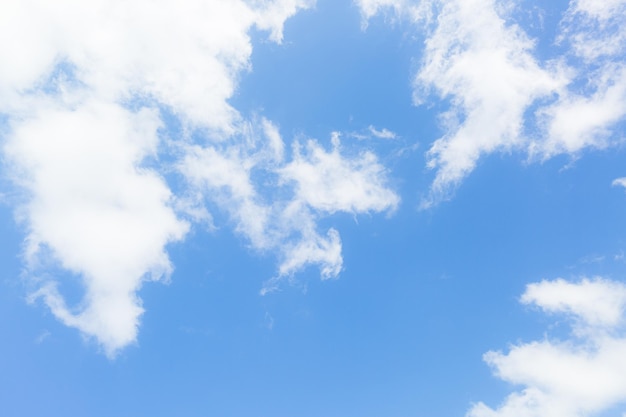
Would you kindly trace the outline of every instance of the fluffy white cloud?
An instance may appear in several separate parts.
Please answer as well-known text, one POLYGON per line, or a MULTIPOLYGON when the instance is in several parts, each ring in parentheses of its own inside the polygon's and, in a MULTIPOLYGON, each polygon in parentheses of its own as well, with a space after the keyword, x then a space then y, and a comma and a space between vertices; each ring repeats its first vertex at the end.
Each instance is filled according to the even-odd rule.
POLYGON ((44 0, 22 0, 5 3, 0 21, 0 56, 5 64, 0 72, 0 91, 4 92, 0 109, 15 107, 16 94, 41 85, 59 63, 66 63, 74 69, 73 77, 96 94, 114 100, 130 100, 137 96, 150 98, 170 107, 190 122, 230 133, 239 114, 225 101, 232 95, 240 72, 249 67, 249 58, 252 50, 248 30, 255 25, 270 31, 274 40, 281 41, 283 21, 312 2, 303 0, 286 0, 247 2, 241 0, 225 1, 184 0, 175 2, 169 0, 124 2, 97 0, 86 2, 78 0, 61 0, 52 3, 44 0))
POLYGON ((157 131, 160 121, 156 112, 148 109, 132 112, 114 104, 92 101, 84 103, 78 110, 42 104, 28 119, 17 122, 4 147, 4 153, 9 159, 15 180, 30 194, 19 210, 29 230, 26 252, 27 259, 33 267, 51 257, 64 268, 83 277, 86 294, 83 305, 75 312, 66 306, 53 285, 47 284, 40 291, 56 316, 69 325, 99 339, 109 355, 135 339, 139 317, 143 310, 135 294, 146 274, 155 280, 168 276, 171 266, 164 248, 167 243, 181 239, 187 230, 187 224, 179 219, 170 207, 171 193, 159 175, 150 169, 142 168, 142 162, 155 153, 158 142, 157 131))
MULTIPOLYGON (((232 96, 241 72, 248 69, 252 48, 248 32, 254 25, 269 32, 272 40, 281 41, 284 20, 313 2, 304 0, 251 1, 189 0, 95 1, 65 0, 12 0, 3 3, 0 23, 0 111, 7 119, 2 146, 5 158, 5 173, 24 194, 15 211, 27 230, 25 257, 34 283, 38 286, 33 298, 41 297, 63 323, 78 328, 86 336, 95 337, 109 356, 135 340, 143 305, 136 294, 145 280, 166 279, 172 269, 165 246, 183 238, 189 226, 176 211, 184 212, 197 220, 210 220, 210 213, 186 199, 176 200, 162 176, 159 155, 162 149, 162 108, 181 120, 184 141, 190 140, 189 132, 199 128, 207 140, 225 140, 240 132, 242 116, 226 102, 232 96), (77 305, 66 305, 62 283, 46 272, 51 263, 79 276, 85 295, 77 305)), ((216 172, 217 180, 232 172, 216 172)))
POLYGON ((609 145, 614 135, 610 127, 623 119, 626 114, 626 67, 604 68, 596 74, 590 86, 595 91, 588 95, 564 94, 560 100, 552 106, 540 110, 540 116, 547 120, 547 137, 530 145, 530 154, 539 152, 544 159, 555 155, 564 153, 575 154, 587 147, 603 148, 609 145))
POLYGON ((596 327, 614 327, 620 324, 623 318, 624 308, 626 304, 626 287, 619 283, 603 280, 591 280, 585 279, 577 283, 571 283, 561 279, 553 281, 544 281, 529 285, 521 299, 523 304, 535 304, 545 311, 552 313, 568 313, 580 319, 582 323, 596 327))
POLYGON ((572 1, 568 11, 562 22, 562 32, 558 41, 570 45, 570 57, 582 61, 572 64, 572 85, 582 82, 583 88, 572 88, 562 92, 558 100, 552 105, 540 110, 539 115, 544 126, 546 137, 531 144, 531 153, 539 152, 544 159, 562 153, 576 154, 588 147, 602 148, 610 145, 615 137, 612 127, 626 116, 626 63, 623 58, 626 51, 626 35, 622 29, 626 23, 626 2, 622 1, 593 2, 585 1, 572 1))
POLYGON ((547 281, 529 285, 522 298, 522 302, 535 305, 547 312, 555 314, 561 313, 576 320, 573 334, 566 340, 545 340, 513 345, 507 353, 489 351, 484 358, 498 377, 513 384, 522 386, 523 390, 510 394, 499 407, 493 409, 482 403, 475 404, 467 415, 473 417, 545 417, 588 416, 599 415, 626 400, 626 336, 624 332, 624 308, 626 304, 626 286, 622 283, 599 278, 572 283, 563 280, 547 281))
POLYGON ((364 19, 387 10, 415 22, 425 35, 425 49, 420 60, 422 64, 415 77, 415 101, 419 104, 430 102, 432 94, 451 103, 449 109, 439 116, 444 135, 433 142, 427 153, 429 167, 435 171, 435 178, 422 206, 427 207, 449 197, 455 188, 475 167, 481 157, 496 152, 524 151, 532 160, 542 160, 564 153, 576 156, 587 147, 603 148, 615 142, 616 136, 612 128, 626 116, 626 67, 624 60, 626 37, 622 29, 626 23, 626 2, 619 0, 600 2, 578 0, 572 1, 560 24, 557 42, 565 46, 566 53, 543 61, 536 56, 535 43, 511 17, 512 2, 504 0, 425 0, 421 1, 387 0, 358 0, 364 19))
POLYGON ((296 198, 317 210, 332 213, 338 211, 353 213, 373 211, 383 211, 397 206, 399 199, 394 193, 385 187, 384 178, 384 169, 377 161, 375 155, 369 152, 365 152, 352 159, 342 156, 340 152, 339 136, 333 136, 333 151, 328 152, 319 146, 316 142, 311 140, 307 142, 304 154, 299 143, 294 144, 294 160, 279 171, 283 181, 289 181, 296 184, 296 198))
POLYGON ((559 71, 542 67, 532 55, 533 43, 519 26, 507 23, 496 9, 497 3, 493 0, 458 1, 445 2, 439 15, 436 29, 427 39, 422 68, 418 72, 416 79, 416 88, 425 90, 434 89, 439 96, 451 99, 452 107, 445 115, 446 134, 434 142, 428 153, 428 167, 438 170, 432 186, 432 196, 426 205, 441 198, 445 198, 451 187, 457 184, 474 169, 477 161, 481 155, 497 151, 509 151, 520 144, 523 140, 524 112, 537 99, 551 95, 566 83, 559 71))
POLYGON ((342 269, 341 242, 338 232, 331 228, 324 235, 318 231, 317 222, 319 218, 336 212, 359 213, 390 211, 397 207, 400 198, 386 186, 386 173, 373 154, 365 152, 349 157, 341 153, 338 135, 333 136, 333 149, 327 152, 314 140, 307 141, 305 153, 298 142, 294 143, 290 162, 285 157, 284 144, 276 127, 266 120, 259 122, 260 129, 252 127, 248 130, 246 139, 233 144, 209 147, 191 147, 179 167, 195 188, 203 193, 208 201, 224 208, 235 223, 237 231, 246 237, 256 250, 277 250, 281 260, 277 276, 266 284, 263 293, 273 289, 283 277, 287 277, 308 265, 319 264, 322 278, 336 277, 342 269), (262 183, 254 183, 254 176, 265 178, 262 183))

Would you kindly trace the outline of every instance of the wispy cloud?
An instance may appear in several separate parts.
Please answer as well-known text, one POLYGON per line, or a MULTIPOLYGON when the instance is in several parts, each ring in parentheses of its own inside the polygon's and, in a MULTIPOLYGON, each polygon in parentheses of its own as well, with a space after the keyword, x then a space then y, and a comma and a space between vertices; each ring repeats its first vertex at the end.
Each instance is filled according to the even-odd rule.
MULTIPOLYGON (((394 132, 386 128, 377 128, 371 125, 366 128, 356 131, 349 132, 345 133, 345 136, 355 138, 359 140, 365 140, 374 138, 379 139, 388 140, 392 140, 398 138, 398 135, 394 132)), ((341 135, 338 131, 333 133, 336 134, 341 135)))
POLYGON ((426 21, 431 19, 433 14, 433 9, 438 1, 426 0, 419 1, 409 0, 355 0, 355 2, 360 8, 363 19, 363 27, 366 28, 369 19, 380 13, 391 12, 393 16, 407 17, 414 22, 421 21, 426 21))
POLYGON ((597 415, 626 400, 626 360, 623 354, 626 348, 626 339, 624 332, 626 301, 626 286, 622 283, 601 278, 594 278, 572 283, 564 280, 544 281, 529 285, 521 299, 523 303, 536 306, 546 313, 562 315, 573 323, 571 335, 566 340, 550 339, 514 345, 505 353, 492 351, 485 354, 484 358, 499 378, 524 388, 509 395, 499 407, 493 409, 483 403, 478 403, 471 408, 467 415, 472 417, 523 416, 580 417, 597 415))
POLYGON ((280 263, 277 276, 264 287, 264 293, 276 286, 283 277, 291 276, 307 265, 315 264, 319 266, 322 278, 336 277, 342 269, 341 242, 338 232, 332 228, 323 233, 318 230, 317 220, 337 212, 360 213, 391 211, 397 207, 400 198, 386 185, 386 172, 372 153, 363 152, 353 156, 342 155, 338 135, 333 136, 333 149, 327 152, 316 140, 309 139, 303 147, 298 141, 294 142, 289 160, 285 155, 284 144, 275 126, 264 119, 260 124, 261 130, 251 128, 245 140, 220 146, 191 148, 179 167, 195 189, 203 193, 208 201, 218 205, 230 214, 237 231, 245 236, 254 248, 260 251, 275 250, 279 252, 280 263), (255 183, 254 176, 265 178, 262 183, 255 183))
POLYGON ((51 335, 50 331, 46 330, 43 330, 35 339, 35 344, 41 344, 47 339, 51 336, 51 335))
POLYGON ((397 137, 396 133, 385 128, 380 129, 376 129, 375 127, 370 125, 368 128, 369 133, 373 136, 380 139, 394 139, 397 137))
POLYGON ((626 18, 624 14, 626 4, 625 0, 609 0, 601 2, 589 0, 573 0, 562 23, 562 32, 559 41, 570 43, 574 54, 584 59, 587 63, 591 64, 601 58, 614 57, 623 53, 626 46, 626 35, 622 29, 626 18))
POLYGON ((612 183, 612 186, 620 186, 626 188, 626 177, 616 178, 612 183))

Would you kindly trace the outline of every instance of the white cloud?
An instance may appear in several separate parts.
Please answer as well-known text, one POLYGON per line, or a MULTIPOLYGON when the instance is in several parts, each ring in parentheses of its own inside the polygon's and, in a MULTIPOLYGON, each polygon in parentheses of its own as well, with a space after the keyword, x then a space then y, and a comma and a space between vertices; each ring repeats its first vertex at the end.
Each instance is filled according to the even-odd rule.
POLYGON ((269 244, 264 232, 270 213, 258 200, 260 199, 253 185, 250 176, 251 162, 235 146, 225 151, 214 148, 203 148, 197 145, 188 150, 185 158, 180 165, 180 170, 202 194, 228 209, 233 210, 232 214, 237 224, 237 229, 248 236, 258 248, 266 248, 269 244))
POLYGON ((176 216, 170 206, 171 192, 157 173, 142 166, 144 160, 155 153, 158 143, 157 130, 160 124, 156 111, 145 109, 134 113, 111 103, 87 102, 79 110, 41 105, 31 118, 18 122, 5 143, 4 152, 12 165, 14 178, 30 195, 20 210, 29 232, 26 254, 30 264, 34 265, 49 253, 65 269, 82 276, 86 293, 84 305, 75 313, 68 309, 50 285, 42 292, 55 314, 68 325, 76 327, 88 335, 97 337, 110 355, 117 349, 135 340, 139 317, 143 310, 135 294, 147 273, 150 279, 160 279, 167 276, 171 268, 164 246, 183 237, 188 226, 176 216))
POLYGON ((387 8, 393 9, 399 11, 403 10, 409 6, 409 2, 405 0, 356 0, 355 2, 359 7, 364 18, 365 19, 369 19, 380 12, 382 9, 387 8))
MULTIPOLYGON (((386 128, 379 129, 373 126, 374 125, 370 125, 366 128, 362 129, 358 131, 345 132, 344 135, 348 137, 354 138, 360 140, 368 140, 373 138, 387 140, 393 140, 398 138, 398 135, 394 132, 386 128)), ((334 134, 341 136, 341 132, 334 132, 334 134)))
POLYGON ((373 136, 377 138, 384 139, 394 139, 397 137, 396 133, 385 128, 381 129, 377 129, 373 126, 370 125, 368 128, 369 133, 373 136))
POLYGON ((539 115, 546 132, 546 138, 531 144, 530 153, 539 153, 545 159, 560 153, 577 154, 586 147, 603 148, 623 138, 616 136, 613 127, 626 116, 626 64, 623 58, 626 51, 626 35, 622 29, 626 23, 626 1, 593 2, 580 0, 572 2, 568 11, 561 24, 562 32, 559 37, 559 41, 570 46, 570 58, 582 59, 581 63, 572 64, 572 86, 582 82, 583 88, 572 88, 561 93, 559 100, 552 105, 540 110, 539 115))
POLYGON ((354 0, 360 9, 363 19, 363 28, 367 27, 368 20, 377 14, 386 11, 391 11, 396 15, 408 18, 414 22, 428 20, 432 17, 432 8, 437 1, 425 0, 420 1, 408 0, 354 0))
POLYGON ((302 152, 300 143, 294 143, 291 161, 284 159, 284 145, 276 127, 266 120, 261 120, 259 129, 252 127, 247 131, 248 138, 234 144, 227 144, 222 147, 192 147, 179 168, 197 190, 201 190, 208 200, 226 210, 236 225, 236 230, 248 239, 254 249, 278 251, 280 260, 278 275, 267 283, 262 292, 266 292, 276 287, 282 278, 290 276, 308 265, 318 265, 323 279, 336 277, 342 269, 341 242, 338 232, 332 228, 324 233, 318 232, 317 219, 337 212, 360 213, 391 211, 397 207, 400 198, 386 186, 386 173, 373 154, 366 152, 350 157, 341 154, 338 135, 333 135, 333 149, 327 152, 314 140, 307 141, 306 152, 302 152), (262 182, 254 181, 255 176, 265 178, 262 182))
POLYGON ((249 0, 246 2, 258 10, 258 15, 255 24, 261 29, 270 31, 272 40, 279 43, 283 41, 283 25, 286 20, 297 13, 299 10, 309 8, 315 5, 316 0, 276 0, 268 2, 267 0, 249 0))
POLYGON ((466 415, 473 417, 512 417, 527 416, 546 417, 589 416, 598 415, 626 400, 626 338, 623 327, 626 298, 626 286, 619 282, 598 278, 592 280, 584 279, 576 284, 562 280, 546 281, 529 285, 522 298, 522 302, 535 304, 543 310, 552 313, 565 313, 567 317, 576 319, 573 334, 566 340, 545 340, 519 344, 511 347, 508 353, 489 352, 483 357, 499 378, 523 388, 519 391, 510 394, 499 407, 493 409, 482 403, 475 404, 466 415), (584 326, 587 331, 581 332, 579 326, 584 326))
POLYGON ((613 186, 620 186, 626 188, 626 177, 622 177, 614 180, 612 183, 613 186))
MULTIPOLYGON (((440 96, 451 100, 452 106, 444 118, 445 135, 434 142, 428 153, 428 166, 437 172, 431 188, 431 195, 423 204, 427 206, 447 196, 451 190, 475 168, 477 161, 482 155, 497 151, 510 151, 523 144, 524 112, 537 100, 552 94, 564 85, 566 81, 557 69, 544 67, 533 57, 533 43, 519 26, 508 23, 497 13, 495 0, 475 0, 471 1, 451 1, 445 3, 438 17, 438 24, 432 35, 427 38, 422 67, 416 76, 416 88, 427 92, 432 89, 440 96)), ((418 101, 427 98, 417 96, 418 101)))
POLYGON ((626 67, 611 68, 604 68, 595 76, 592 87, 594 92, 588 95, 564 94, 558 102, 551 106, 540 110, 539 115, 547 120, 547 137, 541 141, 533 143, 530 148, 531 153, 539 152, 544 159, 563 153, 575 154, 587 147, 603 148, 609 145, 614 134, 610 127, 623 119, 626 114, 626 67))
POLYGON ((615 282, 600 279, 591 280, 585 279, 577 283, 571 283, 561 279, 553 281, 544 281, 529 285, 521 299, 523 304, 535 304, 545 311, 552 313, 567 313, 578 317, 584 324, 596 327, 614 327, 621 323, 626 305, 626 286, 615 282))
POLYGON ((563 21, 563 33, 560 40, 571 42, 574 53, 589 62, 602 58, 613 56, 623 53, 626 43, 626 35, 622 29, 626 19, 626 0, 612 0, 599 2, 590 0, 576 0, 571 2, 569 10, 563 21))
POLYGON ((0 91, 11 93, 0 108, 14 107, 15 95, 42 82, 60 62, 66 62, 76 68, 74 76, 98 95, 116 100, 146 95, 172 108, 186 119, 197 124, 230 133, 239 114, 225 101, 232 95, 240 72, 248 68, 252 49, 248 31, 254 25, 270 31, 272 38, 279 41, 282 37, 282 25, 285 20, 313 1, 289 0, 254 2, 255 8, 242 0, 222 1, 185 0, 176 2, 168 0, 127 2, 96 0, 88 2, 77 0, 61 0, 53 3, 43 0, 9 1, 0 19, 0 55, 6 64, 0 72, 0 91))
MULTIPOLYGON (((187 0, 94 1, 66 0, 12 0, 3 3, 0 24, 0 110, 9 119, 3 142, 6 174, 23 193, 23 201, 15 210, 28 230, 25 258, 39 288, 33 296, 42 298, 60 321, 79 329, 84 335, 96 338, 109 357, 135 340, 143 308, 137 292, 145 280, 166 279, 172 268, 165 245, 183 238, 189 226, 175 211, 179 211, 198 221, 211 222, 210 213, 196 203, 197 195, 176 200, 159 171, 165 169, 158 158, 162 148, 160 107, 168 110, 183 123, 183 141, 191 141, 189 132, 199 128, 207 140, 225 140, 240 132, 243 117, 228 103, 242 71, 248 70, 252 48, 248 31, 254 26, 269 31, 271 40, 281 41, 283 21, 313 2, 300 0, 253 1, 187 0), (86 294, 78 305, 69 307, 61 293, 63 287, 54 278, 46 279, 45 266, 52 263, 79 276, 86 294)), ((273 147, 275 157, 280 159, 280 148, 273 147)), ((215 181, 225 181, 219 172, 215 181)))
POLYGON ((626 4, 626 1, 622 0, 607 0, 600 2, 592 0, 574 0, 572 4, 575 11, 583 12, 591 16, 604 20, 608 20, 615 17, 626 4))
POLYGON ((415 78, 415 102, 419 104, 429 101, 431 93, 450 101, 450 109, 441 115, 441 123, 445 133, 433 143, 427 154, 429 167, 436 172, 429 194, 422 203, 424 208, 449 197, 454 188, 474 169, 480 157, 493 152, 505 152, 525 147, 524 131, 525 113, 537 100, 550 97, 568 84, 565 74, 557 65, 542 65, 533 55, 534 43, 519 26, 507 22, 505 3, 494 0, 405 2, 401 1, 364 1, 358 2, 366 19, 386 7, 393 7, 399 15, 412 14, 411 10, 422 9, 421 16, 428 16, 423 10, 437 11, 436 19, 414 19, 426 33, 425 49, 421 60, 422 64, 415 78))
POLYGON ((614 126, 626 116, 626 66, 623 59, 626 48, 626 2, 622 0, 602 2, 582 0, 572 1, 559 26, 560 35, 555 40, 566 47, 566 54, 542 61, 536 56, 535 43, 519 25, 512 23, 511 12, 516 10, 512 2, 501 0, 442 1, 358 0, 358 4, 365 19, 388 10, 415 22, 426 37, 424 54, 420 59, 422 64, 415 78, 415 101, 419 104, 432 102, 432 92, 440 99, 449 100, 450 108, 439 116, 444 134, 434 142, 427 153, 428 166, 435 171, 435 177, 421 206, 428 207, 449 197, 457 186, 474 170, 480 158, 491 153, 520 151, 528 154, 531 160, 544 160, 562 153, 576 156, 587 147, 603 148, 623 139, 616 135, 614 126))
POLYGON ((339 142, 335 141, 332 151, 328 153, 314 141, 307 141, 304 154, 298 142, 294 146, 294 160, 280 170, 281 178, 285 181, 293 181, 296 185, 296 198, 317 210, 331 213, 338 211, 353 213, 372 211, 382 211, 395 208, 399 201, 398 197, 384 185, 384 169, 377 161, 375 155, 369 152, 364 152, 354 159, 349 159, 342 156, 339 150, 339 142))
MULTIPOLYGON (((221 129, 230 129, 235 113, 224 101, 232 94, 235 74, 247 65, 250 47, 246 31, 253 22, 254 14, 241 2, 205 2, 189 1, 177 3, 161 1, 156 4, 149 2, 115 2, 95 1, 86 3, 72 0, 64 0, 54 3, 32 0, 18 3, 19 17, 3 26, 3 39, 36 38, 18 54, 23 60, 10 67, 9 87, 26 88, 36 85, 60 62, 66 62, 75 68, 74 77, 91 89, 89 93, 115 100, 146 94, 182 112, 193 121, 221 129), (13 76, 23 68, 32 69, 32 76, 16 85, 13 76)), ((11 42, 3 42, 2 55, 9 57, 5 47, 11 42)))

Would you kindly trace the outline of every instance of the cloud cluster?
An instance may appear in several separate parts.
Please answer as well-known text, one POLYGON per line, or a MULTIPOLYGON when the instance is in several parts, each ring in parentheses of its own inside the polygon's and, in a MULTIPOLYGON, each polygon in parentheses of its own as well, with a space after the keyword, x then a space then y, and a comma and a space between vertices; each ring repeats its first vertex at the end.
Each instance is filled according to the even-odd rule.
POLYGON ((166 250, 168 244, 182 240, 193 222, 211 219, 208 201, 229 211, 238 229, 256 249, 277 251, 281 261, 277 278, 287 276, 309 264, 319 264, 324 278, 338 275, 342 265, 340 236, 333 228, 322 234, 317 230, 318 217, 340 211, 356 213, 394 209, 399 199, 385 187, 384 171, 371 153, 341 156, 338 145, 329 153, 312 140, 302 152, 295 147, 290 160, 277 128, 270 121, 248 122, 228 102, 243 71, 249 70, 252 47, 249 32, 254 26, 269 33, 270 40, 281 42, 284 20, 314 3, 308 0, 234 1, 207 0, 147 0, 135 1, 23 0, 6 2, 0 17, 0 112, 6 120, 2 132, 3 171, 20 192, 14 210, 27 231, 25 255, 29 277, 36 288, 31 299, 42 299, 58 319, 97 340, 109 356, 135 341, 143 308, 137 292, 145 280, 166 280, 173 269, 166 250), (49 272, 63 270, 79 277, 85 295, 77 305, 68 305, 62 293, 64 284, 49 272), (164 177, 174 171, 186 177, 190 190, 172 190, 164 177), (262 171, 277 181, 267 185, 254 175, 262 171), (173 117, 180 129, 174 134, 167 121, 173 117))
POLYGON ((217 145, 210 147, 191 147, 180 166, 181 171, 206 198, 227 210, 238 231, 245 236, 256 250, 277 250, 281 259, 278 275, 267 283, 262 292, 272 290, 281 278, 290 276, 307 265, 316 263, 320 266, 322 278, 337 277, 342 267, 341 244, 338 232, 331 228, 324 235, 317 231, 317 218, 339 212, 354 214, 394 210, 399 202, 399 197, 386 186, 386 171, 371 152, 363 152, 349 158, 341 153, 339 135, 333 134, 333 148, 328 152, 316 140, 308 140, 304 146, 297 141, 292 146, 291 158, 287 158, 284 143, 276 127, 267 120, 260 122, 262 134, 248 133, 246 139, 235 144, 217 145), (254 176, 264 178, 264 183, 254 184, 254 176))
POLYGON ((492 368, 499 378, 523 388, 519 391, 510 394, 501 405, 494 409, 482 403, 475 404, 468 413, 468 417, 511 417, 523 416, 534 417, 562 417, 599 415, 626 400, 626 332, 626 287, 623 283, 600 278, 569 282, 561 279, 530 284, 521 298, 522 303, 536 306, 545 313, 562 316, 572 323, 572 333, 567 340, 548 339, 515 345, 506 353, 492 351, 485 354, 484 359, 492 368))
POLYGON ((623 30, 626 2, 619 0, 604 2, 573 0, 562 18, 557 39, 562 52, 547 59, 540 59, 535 50, 535 42, 511 17, 517 6, 506 0, 431 0, 415 1, 393 0, 359 0, 359 5, 365 20, 384 10, 393 10, 398 16, 407 16, 423 30, 426 40, 420 67, 415 77, 415 100, 417 104, 429 103, 433 95, 449 102, 449 109, 439 116, 444 135, 433 142, 427 153, 429 168, 435 170, 435 178, 422 206, 427 207, 449 198, 452 192, 475 167, 481 157, 496 152, 523 151, 533 160, 543 160, 563 153, 575 156, 586 147, 602 148, 618 139, 611 128, 626 116, 625 52, 626 38, 623 30))
MULTIPOLYGON (((336 133, 329 149, 313 139, 302 139, 287 145, 275 124, 265 119, 247 120, 229 103, 242 73, 249 70, 252 47, 249 32, 253 27, 266 31, 272 41, 281 42, 284 20, 313 4, 313 0, 141 0, 130 3, 119 0, 12 0, 5 3, 0 18, 0 100, 3 170, 20 192, 14 210, 27 232, 24 254, 35 292, 61 321, 98 340, 109 356, 135 340, 143 307, 137 293, 145 280, 167 280, 172 268, 166 245, 181 241, 195 221, 208 221, 216 208, 227 213, 236 231, 257 251, 278 254, 278 274, 262 289, 269 292, 281 280, 310 265, 319 266, 322 278, 336 277, 342 269, 341 238, 335 228, 321 229, 318 220, 339 212, 354 214, 394 211, 400 199, 387 185, 387 173, 374 154, 343 149, 336 133), (67 305, 60 280, 45 273, 51 264, 79 277, 85 294, 78 305, 67 305), (172 189, 165 175, 180 175, 187 189, 172 189), (180 129, 170 129, 171 118, 180 129)), ((415 102, 424 104, 435 96, 450 105, 440 116, 443 133, 427 151, 428 166, 436 172, 424 207, 445 199, 476 166, 482 156, 496 152, 522 151, 532 159, 543 160, 563 153, 576 156, 585 148, 610 146, 616 139, 613 129, 626 116, 625 1, 573 0, 561 20, 556 41, 560 55, 540 60, 533 40, 511 17, 512 5, 505 0, 356 0, 366 20, 387 9, 424 29, 425 49, 414 82, 415 102)), ((392 131, 368 127, 367 138, 395 139, 392 131)), ((552 308, 563 312, 563 304, 555 303, 552 308)))

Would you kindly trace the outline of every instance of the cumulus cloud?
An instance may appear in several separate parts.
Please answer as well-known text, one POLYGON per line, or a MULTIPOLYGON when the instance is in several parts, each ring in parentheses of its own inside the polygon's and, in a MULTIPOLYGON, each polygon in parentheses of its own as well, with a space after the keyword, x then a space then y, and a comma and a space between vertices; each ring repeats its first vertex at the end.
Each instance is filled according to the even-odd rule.
POLYGON ((108 356, 114 356, 121 348, 135 341, 143 308, 137 292, 145 280, 166 280, 172 268, 165 246, 182 239, 190 226, 180 212, 195 220, 210 220, 209 212, 193 205, 193 199, 177 199, 166 183, 160 158, 163 147, 163 112, 170 112, 183 126, 179 141, 191 142, 190 132, 199 131, 206 141, 225 141, 240 132, 243 117, 226 101, 232 96, 241 72, 249 69, 252 48, 248 32, 254 25, 269 32, 271 40, 281 42, 283 21, 312 2, 303 0, 246 1, 191 0, 125 1, 23 0, 4 2, 0 19, 0 112, 5 118, 2 147, 5 173, 22 193, 15 212, 27 230, 25 257, 35 290, 32 299, 41 298, 61 321, 98 341, 108 356), (79 277, 85 294, 77 305, 67 305, 61 281, 47 272, 51 264, 79 277))
POLYGON ((492 368, 499 378, 522 387, 520 391, 512 393, 495 409, 481 403, 474 405, 466 415, 473 417, 524 416, 558 417, 599 415, 626 400, 626 360, 623 354, 626 348, 626 335, 624 331, 624 313, 626 306, 626 285, 620 282, 599 278, 571 282, 563 280, 545 281, 529 285, 521 299, 522 303, 534 305, 547 313, 563 315, 573 321, 573 332, 567 340, 548 339, 515 345, 506 353, 492 351, 485 354, 484 359, 492 368))
POLYGON ((474 168, 479 157, 485 153, 510 150, 521 142, 524 112, 536 100, 552 93, 565 82, 559 74, 542 67, 532 55, 533 44, 520 27, 508 23, 498 14, 493 0, 447 1, 438 18, 438 26, 433 34, 427 41, 423 65, 416 78, 418 88, 434 88, 440 96, 451 99, 453 106, 445 116, 447 132, 445 136, 435 141, 428 153, 428 166, 438 170, 432 187, 435 199, 443 197, 451 186, 456 185, 474 168))
POLYGON ((545 281, 528 285, 526 291, 520 301, 525 304, 533 304, 539 306, 543 311, 551 313, 567 313, 579 319, 582 323, 595 327, 614 327, 620 324, 623 318, 624 308, 626 301, 626 287, 620 283, 604 280, 592 280, 584 279, 576 284, 561 279, 553 281, 545 281))
POLYGON ((179 240, 185 235, 188 225, 177 217, 170 206, 172 196, 166 184, 155 171, 141 167, 143 161, 155 152, 158 141, 157 132, 160 122, 156 113, 146 108, 134 113, 112 103, 92 101, 84 103, 78 110, 42 105, 26 119, 16 123, 4 146, 4 153, 10 162, 15 181, 29 194, 18 210, 28 228, 26 259, 35 274, 39 263, 48 263, 47 257, 56 260, 63 268, 83 277, 86 298, 79 310, 68 308, 52 283, 47 283, 38 291, 57 317, 66 324, 80 329, 84 334, 97 337, 109 355, 113 355, 115 350, 135 340, 139 318, 143 311, 136 293, 145 277, 155 280, 166 278, 172 268, 164 248, 167 243, 179 240))
POLYGON ((416 23, 425 35, 425 48, 420 59, 421 65, 415 77, 414 91, 416 104, 431 104, 433 97, 449 102, 448 110, 440 114, 440 124, 444 135, 434 141, 427 153, 428 167, 435 171, 435 177, 422 205, 428 207, 450 197, 455 188, 474 170, 481 157, 496 152, 524 152, 533 160, 544 160, 559 154, 577 155, 587 147, 600 148, 611 145, 618 139, 613 128, 626 116, 626 73, 624 61, 626 38, 622 29, 626 21, 626 2, 619 0, 604 2, 573 0, 563 16, 556 41, 563 46, 564 54, 541 60, 535 50, 535 42, 510 15, 515 8, 506 0, 441 1, 359 0, 358 4, 365 19, 389 10, 416 23))

